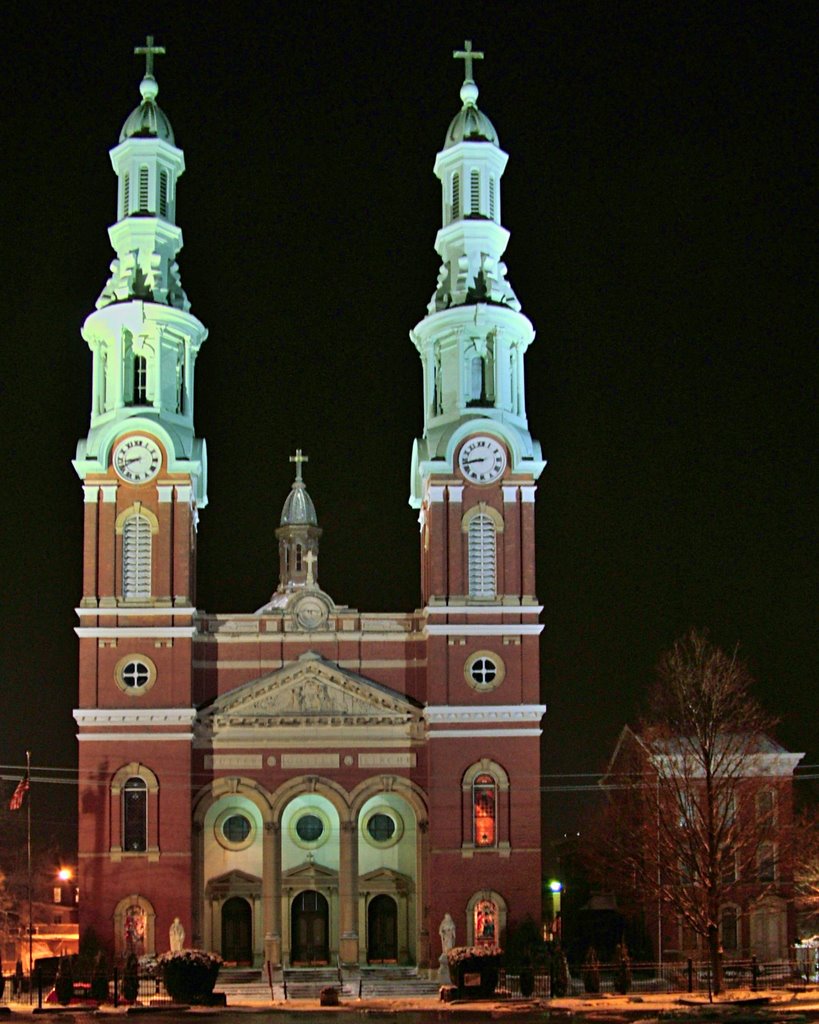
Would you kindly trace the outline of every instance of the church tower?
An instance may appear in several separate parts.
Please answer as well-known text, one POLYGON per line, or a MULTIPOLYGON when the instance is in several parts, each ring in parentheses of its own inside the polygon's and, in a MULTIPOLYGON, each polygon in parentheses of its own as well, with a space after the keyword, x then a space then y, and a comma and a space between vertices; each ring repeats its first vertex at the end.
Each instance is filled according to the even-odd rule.
POLYGON ((78 444, 74 465, 85 490, 83 589, 79 607, 80 675, 78 722, 81 778, 79 856, 85 927, 92 924, 100 935, 110 933, 112 907, 118 936, 142 929, 145 949, 152 948, 154 928, 167 930, 169 923, 145 911, 145 896, 160 907, 162 891, 173 891, 177 915, 190 918, 190 768, 193 719, 191 677, 195 590, 195 544, 198 509, 207 504, 205 443, 193 433, 195 361, 207 330, 191 313, 176 261, 183 235, 176 223, 177 184, 184 170, 184 153, 176 146, 170 122, 157 103, 158 85, 153 73, 154 56, 165 52, 148 37, 147 45, 134 51, 147 59, 140 103, 126 120, 110 156, 117 179, 116 220, 108 232, 115 254, 105 286, 81 331, 93 358, 90 428, 78 444), (121 899, 123 870, 139 881, 140 899, 121 899), (163 789, 163 815, 158 815, 159 789, 163 789), (108 920, 89 919, 105 909, 108 920))
POLYGON ((410 502, 419 509, 421 537, 421 583, 427 631, 427 715, 431 792, 445 789, 461 794, 461 806, 448 802, 431 806, 430 829, 437 837, 430 871, 437 880, 432 896, 436 920, 457 903, 456 883, 441 880, 469 877, 467 888, 486 894, 470 908, 468 941, 486 941, 482 921, 499 936, 507 917, 539 912, 539 745, 540 741, 539 612, 535 589, 534 500, 537 480, 546 464, 528 429, 524 393, 524 356, 535 335, 509 282, 503 257, 510 234, 501 223, 501 178, 507 161, 494 126, 479 108, 472 63, 484 56, 466 45, 452 56, 466 62, 460 109, 451 122, 433 168, 442 188, 442 224, 434 244, 442 262, 427 314, 410 334, 423 366, 424 433, 413 448, 410 502), (496 892, 503 876, 505 893, 496 892))

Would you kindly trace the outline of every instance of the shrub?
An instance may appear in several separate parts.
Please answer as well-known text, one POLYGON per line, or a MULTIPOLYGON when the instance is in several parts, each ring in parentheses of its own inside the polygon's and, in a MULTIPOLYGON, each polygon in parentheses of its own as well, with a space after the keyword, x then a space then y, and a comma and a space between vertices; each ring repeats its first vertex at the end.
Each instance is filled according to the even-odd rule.
POLYGON ((61 956, 55 979, 55 988, 58 1002, 66 1007, 70 1003, 74 995, 74 988, 72 968, 70 959, 66 956, 61 956))
POLYGON ((133 952, 127 956, 124 967, 122 986, 122 993, 123 999, 127 1002, 132 1003, 136 1002, 139 987, 138 968, 138 963, 137 958, 133 952))
POLYGON ((109 970, 107 960, 103 951, 100 948, 95 955, 92 970, 90 992, 92 999, 98 1002, 103 1002, 108 999, 109 989, 109 970))
POLYGON ((553 997, 559 998, 567 995, 569 984, 569 972, 567 958, 561 947, 557 947, 553 952, 550 967, 550 977, 551 993, 553 997))
POLYGON ((599 963, 595 948, 591 945, 587 952, 583 967, 582 976, 585 992, 592 994, 599 994, 601 985, 599 963))
POLYGON ((624 995, 630 990, 632 981, 631 968, 631 963, 625 941, 617 946, 615 954, 617 962, 617 966, 614 981, 614 988, 617 993, 624 995))

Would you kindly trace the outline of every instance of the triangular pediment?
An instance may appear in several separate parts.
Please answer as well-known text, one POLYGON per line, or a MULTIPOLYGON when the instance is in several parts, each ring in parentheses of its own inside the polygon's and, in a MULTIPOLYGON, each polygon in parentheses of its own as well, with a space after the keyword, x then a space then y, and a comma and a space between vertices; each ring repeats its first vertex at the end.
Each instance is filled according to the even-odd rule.
POLYGON ((364 887, 371 892, 410 892, 413 888, 413 883, 410 877, 397 871, 384 867, 380 867, 359 877, 359 886, 364 887))
POLYGON ((314 886, 324 885, 338 881, 338 871, 317 863, 308 860, 297 866, 288 870, 283 873, 283 880, 290 884, 307 884, 314 886))
POLYGON ((308 652, 295 663, 222 695, 200 713, 200 724, 211 726, 214 732, 231 728, 261 728, 279 725, 291 727, 298 724, 365 725, 377 724, 407 727, 421 722, 421 707, 412 700, 373 681, 344 669, 312 652, 308 652))

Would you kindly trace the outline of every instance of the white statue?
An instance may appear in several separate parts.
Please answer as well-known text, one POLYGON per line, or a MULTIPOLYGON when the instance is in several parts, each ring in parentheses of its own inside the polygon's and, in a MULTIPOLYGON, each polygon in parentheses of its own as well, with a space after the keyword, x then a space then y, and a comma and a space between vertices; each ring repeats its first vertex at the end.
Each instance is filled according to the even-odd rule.
POLYGON ((184 944, 185 932, 179 917, 175 917, 169 929, 169 935, 170 949, 172 952, 182 950, 184 944))
POLYGON ((444 916, 439 927, 439 932, 442 948, 442 954, 447 954, 453 947, 455 943, 456 933, 456 928, 455 923, 448 911, 444 916))

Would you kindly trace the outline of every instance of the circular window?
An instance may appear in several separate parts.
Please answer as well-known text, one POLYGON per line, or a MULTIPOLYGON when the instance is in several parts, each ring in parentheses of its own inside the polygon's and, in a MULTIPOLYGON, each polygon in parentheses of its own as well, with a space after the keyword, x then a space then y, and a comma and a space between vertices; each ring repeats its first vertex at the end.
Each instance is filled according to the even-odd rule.
POLYGON ((503 662, 495 652, 479 651, 473 654, 467 659, 464 670, 466 680, 473 689, 480 691, 489 691, 494 689, 503 681, 505 674, 505 667, 503 662))
POLYGON ((297 820, 296 827, 297 834, 302 841, 312 843, 317 841, 321 836, 324 830, 324 826, 321 820, 317 815, 311 814, 305 814, 297 820))
POLYGON ((115 681, 122 691, 132 696, 139 696, 150 688, 155 681, 157 673, 155 664, 148 658, 143 655, 130 654, 125 656, 118 661, 115 667, 115 681))
POLYGON ((314 806, 296 813, 290 822, 289 831, 292 839, 299 846, 306 849, 314 849, 323 845, 330 838, 330 821, 326 814, 314 806))
POLYGON ((365 816, 362 822, 362 836, 369 845, 382 848, 394 845, 402 838, 404 828, 402 818, 394 808, 383 805, 371 809, 365 816))
POLYGON ((242 810, 232 807, 222 812, 218 817, 215 824, 215 836, 220 845, 229 850, 242 850, 251 846, 256 836, 256 823, 250 815, 242 810))

